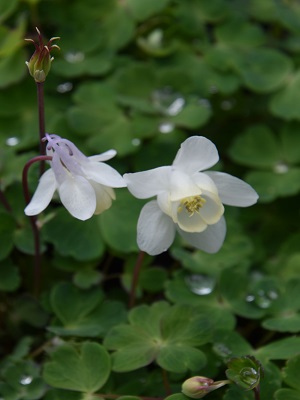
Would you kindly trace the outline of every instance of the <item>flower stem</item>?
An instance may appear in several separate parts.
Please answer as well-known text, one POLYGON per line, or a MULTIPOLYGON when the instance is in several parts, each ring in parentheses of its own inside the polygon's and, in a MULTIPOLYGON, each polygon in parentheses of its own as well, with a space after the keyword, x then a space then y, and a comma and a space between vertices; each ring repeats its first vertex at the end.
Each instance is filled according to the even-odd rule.
POLYGON ((166 392, 167 397, 168 396, 172 394, 172 390, 171 389, 169 380, 167 371, 164 369, 162 369, 162 374, 164 387, 166 392))
MULTIPOLYGON (((45 135, 45 117, 44 96, 44 82, 36 82, 37 88, 38 111, 39 127, 40 149, 40 155, 45 155, 46 151, 46 146, 44 141, 42 141, 45 135)), ((40 165, 40 176, 44 173, 45 169, 45 160, 41 160, 40 165)))
POLYGON ((260 387, 259 385, 257 386, 253 389, 254 393, 255 400, 260 400, 260 387))
MULTIPOLYGON (((34 292, 37 297, 40 291, 41 273, 41 266, 40 243, 40 234, 39 229, 37 224, 37 220, 36 216, 30 216, 30 222, 33 234, 34 242, 34 292)), ((52 156, 45 156, 41 155, 33 158, 26 163, 23 169, 22 179, 23 191, 26 204, 30 203, 30 197, 28 185, 28 172, 31 165, 36 162, 44 162, 47 160, 52 160, 52 156)))
POLYGON ((133 274, 131 287, 129 301, 129 308, 131 308, 134 306, 135 302, 136 289, 137 287, 141 269, 145 254, 143 251, 140 251, 134 268, 133 274))

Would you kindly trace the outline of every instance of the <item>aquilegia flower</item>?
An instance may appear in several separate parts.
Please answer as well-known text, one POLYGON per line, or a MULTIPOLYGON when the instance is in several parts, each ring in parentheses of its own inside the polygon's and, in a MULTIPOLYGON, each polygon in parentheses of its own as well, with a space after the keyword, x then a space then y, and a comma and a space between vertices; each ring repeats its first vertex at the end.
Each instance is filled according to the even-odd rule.
POLYGON ((49 204, 55 191, 57 190, 62 203, 72 216, 81 220, 89 219, 94 214, 99 214, 110 207, 115 196, 113 188, 125 187, 126 183, 120 174, 114 169, 102 162, 108 160, 115 156, 116 150, 110 150, 102 154, 88 157, 81 153, 73 143, 56 135, 52 135, 46 134, 47 146, 47 155, 52 156, 52 160, 50 162, 51 168, 42 175, 38 186, 30 202, 25 209, 25 214, 31 216, 36 215, 43 211, 49 204))
POLYGON ((151 255, 157 255, 168 249, 174 240, 176 230, 188 242, 193 246, 209 253, 216 253, 222 245, 226 234, 226 223, 223 215, 224 211, 223 203, 232 206, 246 207, 256 203, 258 196, 251 186, 237 178, 225 173, 210 171, 198 172, 208 169, 219 161, 218 152, 214 144, 205 137, 193 136, 184 141, 171 166, 164 166, 147 171, 123 175, 129 190, 137 198, 143 199, 156 196, 156 200, 151 201, 143 207, 138 222, 138 233, 137 240, 139 248, 151 255))

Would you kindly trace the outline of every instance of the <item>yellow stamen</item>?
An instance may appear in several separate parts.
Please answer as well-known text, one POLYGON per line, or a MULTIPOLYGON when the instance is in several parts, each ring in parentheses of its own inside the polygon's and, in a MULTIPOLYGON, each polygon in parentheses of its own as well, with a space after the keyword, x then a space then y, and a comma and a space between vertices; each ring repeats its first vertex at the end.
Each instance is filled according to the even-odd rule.
POLYGON ((206 200, 199 195, 195 196, 193 196, 185 198, 180 201, 180 206, 179 204, 178 211, 179 213, 183 211, 183 208, 185 208, 191 218, 193 216, 195 212, 198 213, 199 213, 200 208, 202 208, 206 202, 206 200))

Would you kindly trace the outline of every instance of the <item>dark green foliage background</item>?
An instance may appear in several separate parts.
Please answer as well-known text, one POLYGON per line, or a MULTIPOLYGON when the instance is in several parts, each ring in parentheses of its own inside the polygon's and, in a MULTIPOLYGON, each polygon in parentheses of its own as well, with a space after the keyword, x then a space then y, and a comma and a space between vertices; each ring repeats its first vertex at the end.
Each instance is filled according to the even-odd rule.
MULTIPOLYGON (((225 379, 227 360, 233 356, 253 355, 262 363, 265 373, 261 385, 261 399, 292 400, 300 398, 299 374, 300 362, 300 233, 299 229, 300 153, 300 3, 294 0, 0 0, 0 187, 4 197, 0 205, 0 395, 4 400, 94 400, 111 393, 132 400, 138 396, 157 397, 184 400, 184 395, 180 394, 182 381, 194 375, 204 375, 216 380, 225 379), (217 145, 221 160, 216 168, 244 179, 256 189, 260 196, 258 204, 246 209, 226 209, 228 232, 223 248, 213 256, 189 248, 178 237, 167 254, 154 258, 145 256, 133 309, 128 309, 129 293, 138 250, 136 243, 136 224, 143 202, 134 198, 124 189, 116 190, 117 199, 108 211, 85 222, 75 220, 55 200, 39 218, 43 251, 41 289, 38 297, 34 293, 34 252, 31 228, 24 211, 21 179, 23 164, 38 153, 38 125, 35 83, 29 75, 25 63, 34 51, 24 38, 37 39, 36 26, 46 38, 60 36, 60 51, 53 49, 54 61, 45 85, 46 131, 70 139, 88 156, 115 148, 119 155, 109 163, 121 173, 139 171, 171 163, 182 141, 192 135, 204 135, 217 145)), ((253 393, 234 385, 209 394, 210 399, 238 400, 253 399, 253 393)), ((33 193, 38 181, 38 168, 31 168, 30 187, 33 193)))

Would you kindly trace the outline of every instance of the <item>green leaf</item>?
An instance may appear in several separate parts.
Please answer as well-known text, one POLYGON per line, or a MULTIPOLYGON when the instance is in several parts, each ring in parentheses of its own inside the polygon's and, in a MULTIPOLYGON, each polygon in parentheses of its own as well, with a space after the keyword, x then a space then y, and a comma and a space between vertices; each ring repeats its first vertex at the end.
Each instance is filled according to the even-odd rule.
POLYGON ((75 78, 79 77, 83 75, 98 76, 104 75, 108 73, 112 67, 111 55, 104 53, 87 55, 84 53, 79 51, 77 52, 70 52, 66 54, 65 59, 59 58, 53 64, 53 71, 57 74, 66 78, 75 78))
POLYGON ((296 163, 300 163, 300 155, 297 149, 300 147, 299 123, 291 123, 285 124, 280 134, 280 138, 282 146, 282 152, 284 157, 284 161, 291 164, 296 163))
POLYGON ((135 308, 130 311, 129 316, 130 325, 122 325, 114 327, 105 338, 104 343, 107 348, 116 352, 113 355, 113 370, 117 372, 124 372, 134 370, 140 368, 149 364, 155 360, 163 368, 169 371, 180 373, 189 369, 196 370, 199 365, 204 365, 206 361, 204 354, 199 350, 195 350, 198 345, 208 342, 211 335, 211 319, 204 315, 199 315, 194 308, 185 306, 175 306, 171 307, 165 302, 158 302, 150 306, 143 305, 135 308), (176 358, 181 362, 176 362, 176 358))
POLYGON ((230 148, 229 154, 234 161, 243 165, 264 168, 271 168, 282 160, 281 149, 279 143, 272 131, 266 125, 254 125, 238 136, 233 143, 230 148))
POLYGON ((132 197, 132 196, 127 190, 123 189, 124 190, 118 190, 117 195, 117 200, 109 210, 98 217, 103 238, 108 245, 114 249, 121 252, 128 253, 134 251, 139 251, 136 242, 136 227, 139 214, 143 204, 143 202, 132 197))
POLYGON ((266 360, 286 360, 290 358, 295 355, 295 351, 300 350, 300 337, 292 336, 286 338, 275 341, 269 344, 258 349, 254 353, 254 355, 263 362, 266 360))
POLYGON ((205 105, 201 105, 200 103, 190 102, 184 107, 182 111, 170 119, 173 123, 179 127, 190 129, 195 129, 200 127, 204 125, 208 121, 212 114, 211 109, 205 105))
POLYGON ((277 89, 285 83, 292 69, 292 64, 290 59, 282 53, 277 50, 269 48, 259 48, 257 49, 249 50, 239 54, 236 54, 232 61, 235 68, 242 78, 246 87, 247 87, 255 92, 262 93, 268 93, 277 89))
POLYGON ((277 400, 300 400, 300 392, 291 389, 287 389, 283 388, 284 389, 280 389, 275 392, 275 396, 274 399, 277 400))
POLYGON ((26 53, 22 48, 12 54, 6 57, 0 58, 0 87, 1 89, 9 86, 10 85, 20 81, 24 76, 26 72, 26 68, 24 65, 24 60, 26 60, 26 53))
POLYGON ((0 290, 7 292, 15 291, 19 287, 21 282, 21 278, 17 266, 13 264, 10 260, 8 260, 0 262, 0 290))
POLYGON ((124 321, 126 317, 125 307, 122 303, 115 301, 103 301, 103 293, 97 288, 86 290, 79 289, 68 283, 59 283, 54 288, 51 293, 50 299, 51 307, 63 326, 48 326, 48 330, 58 335, 65 336, 79 336, 87 337, 104 336, 111 327, 124 321))
POLYGON ((19 0, 12 0, 8 2, 5 0, 0 0, 0 22, 2 22, 6 19, 14 12, 17 7, 19 0))
POLYGON ((104 295, 100 290, 95 288, 90 290, 81 290, 69 283, 65 283, 61 282, 53 288, 50 299, 53 310, 57 316, 65 326, 72 325, 83 318, 88 314, 95 309, 98 304, 103 300, 104 295))
POLYGON ((101 282, 102 278, 102 277, 101 273, 91 268, 82 268, 76 272, 74 276, 74 281, 75 285, 83 289, 87 289, 94 285, 96 285, 101 282))
POLYGON ((110 358, 104 347, 96 343, 87 341, 78 345, 64 344, 56 349, 51 355, 51 361, 45 362, 43 373, 43 377, 48 384, 56 388, 66 389, 84 392, 93 393, 101 388, 106 382, 110 373, 110 358))
POLYGON ((44 398, 44 400, 82 400, 82 394, 80 393, 67 390, 57 389, 50 389, 46 394, 44 398))
POLYGON ((299 72, 290 77, 287 83, 278 93, 274 94, 270 102, 270 110, 272 114, 278 117, 282 118, 286 120, 299 120, 300 118, 299 114, 297 111, 297 103, 300 99, 300 74, 299 72))
POLYGON ((237 46, 242 48, 256 46, 263 44, 265 40, 265 37, 262 29, 258 26, 242 20, 240 19, 234 19, 221 25, 216 27, 215 33, 218 40, 228 45, 233 46, 237 46), (237 36, 237 32, 239 33, 237 36))
MULTIPOLYGON (((300 190, 300 168, 291 168, 286 170, 286 166, 283 165, 284 170, 283 173, 279 172, 267 171, 266 172, 260 171, 254 171, 246 175, 245 181, 249 184, 256 190, 259 195, 259 202, 268 202, 273 200, 279 197, 283 197, 290 196, 297 194, 300 190)), ((280 163, 279 166, 280 169, 280 163)))
POLYGON ((152 16, 160 12, 167 6, 170 1, 171 0, 145 0, 142 2, 138 0, 126 0, 126 3, 130 11, 136 20, 141 21, 143 21, 152 16))
POLYGON ((300 387, 299 376, 300 360, 300 356, 299 354, 294 357, 288 360, 286 366, 283 370, 283 376, 284 380, 290 387, 299 391, 300 393, 300 387))
POLYGON ((167 277, 167 273, 165 269, 158 267, 152 267, 152 265, 149 269, 145 269, 141 271, 139 283, 142 289, 146 290, 146 291, 155 293, 163 290, 165 282, 167 277))
POLYGON ((251 346, 241 335, 234 331, 230 330, 221 329, 216 331, 213 337, 213 349, 215 353, 223 359, 227 360, 232 357, 239 357, 245 354, 251 354, 252 350, 251 346))
POLYGON ((56 214, 57 215, 44 226, 44 231, 45 239, 54 245, 57 251, 64 256, 71 256, 78 260, 84 261, 91 260, 98 258, 104 253, 104 247, 96 217, 92 218, 86 221, 81 221, 74 218, 64 209, 60 209, 56 214))
POLYGON ((2 371, 2 377, 0 387, 0 394, 7 400, 36 400, 40 399, 43 395, 46 389, 45 384, 39 376, 39 370, 37 366, 30 361, 19 360, 17 363, 9 363, 2 371))

